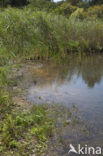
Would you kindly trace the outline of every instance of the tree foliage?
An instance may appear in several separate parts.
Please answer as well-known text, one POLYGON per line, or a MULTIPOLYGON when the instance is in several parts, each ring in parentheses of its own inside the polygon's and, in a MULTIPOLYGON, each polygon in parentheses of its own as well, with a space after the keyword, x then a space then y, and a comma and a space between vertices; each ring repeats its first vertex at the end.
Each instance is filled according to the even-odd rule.
POLYGON ((9 4, 10 4, 10 0, 0 0, 0 6, 5 7, 9 4))
POLYGON ((79 2, 82 2, 82 0, 66 0, 67 4, 68 2, 71 3, 73 5, 78 5, 79 2))
POLYGON ((3 7, 7 7, 5 6, 9 5, 17 7, 26 5, 30 2, 27 0, 0 0, 0 5, 3 7))
POLYGON ((13 6, 23 6, 28 4, 29 3, 28 0, 10 0, 10 4, 13 6))
POLYGON ((74 6, 69 3, 66 2, 62 4, 55 9, 54 12, 68 17, 75 11, 77 11, 75 10, 79 7, 74 6))
POLYGON ((7 7, 5 6, 10 5, 16 7, 24 6, 28 4, 30 4, 36 7, 43 8, 41 7, 46 7, 51 4, 52 4, 54 3, 50 0, 0 0, 0 5, 3 7, 7 7))
POLYGON ((32 8, 37 8, 41 10, 44 9, 51 9, 55 7, 56 5, 53 1, 49 0, 29 0, 29 3, 32 8))
POLYGON ((93 0, 89 2, 90 4, 90 5, 103 4, 103 0, 93 0))

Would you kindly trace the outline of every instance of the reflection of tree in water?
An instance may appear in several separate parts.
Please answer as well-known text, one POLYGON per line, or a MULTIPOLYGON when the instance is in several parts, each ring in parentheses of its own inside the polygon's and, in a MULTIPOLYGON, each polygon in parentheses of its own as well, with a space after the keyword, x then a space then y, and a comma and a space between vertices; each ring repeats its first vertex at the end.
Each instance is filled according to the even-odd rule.
POLYGON ((88 86, 88 87, 93 88, 96 83, 100 83, 101 79, 103 75, 103 55, 97 54, 93 54, 93 55, 84 56, 81 58, 78 57, 80 56, 75 56, 71 59, 71 63, 68 66, 68 81, 71 81, 74 74, 75 74, 79 77, 80 76, 82 76, 82 78, 88 86))
POLYGON ((82 71, 82 77, 87 85, 87 83, 90 88, 93 88, 96 83, 99 83, 101 79, 102 74, 103 75, 103 73, 101 73, 100 69, 97 67, 97 70, 95 70, 93 67, 89 67, 90 66, 86 67, 86 69, 84 68, 84 70, 82 71), (87 69, 87 68, 89 68, 87 69), (88 69, 90 69, 88 70, 88 69))
MULTIPOLYGON (((63 78, 65 79, 67 75, 66 74, 68 73, 68 77, 68 81, 71 81, 74 74, 75 74, 79 77, 80 76, 82 76, 82 78, 88 86, 88 87, 93 88, 96 83, 100 83, 101 79, 103 75, 103 55, 101 54, 91 54, 93 55, 84 56, 81 58, 78 57, 80 56, 73 56, 70 61, 68 65, 65 65, 65 67, 62 67, 60 71, 58 71, 62 73, 61 74, 63 74, 62 68, 63 68, 67 67, 65 68, 68 69, 68 72, 65 69, 65 73, 63 78)), ((58 74, 60 75, 60 73, 58 74)))
POLYGON ((82 77, 86 84, 88 84, 88 87, 93 88, 96 83, 100 83, 101 79, 103 75, 103 57, 99 55, 91 55, 93 56, 89 56, 86 60, 85 56, 82 60, 82 64, 77 66, 78 69, 77 70, 81 72, 79 73, 83 76, 82 77))
POLYGON ((59 86, 67 79, 68 79, 68 82, 72 81, 74 74, 78 77, 82 76, 82 78, 88 86, 88 87, 93 88, 96 83, 100 83, 101 79, 103 75, 103 56, 99 54, 93 54, 92 56, 88 55, 89 56, 84 56, 81 58, 78 57, 80 56, 71 56, 69 59, 69 63, 66 62, 66 59, 64 63, 58 64, 56 63, 55 65, 53 62, 46 64, 41 68, 37 68, 33 69, 32 66, 30 66, 29 71, 26 72, 25 75, 30 75, 26 77, 27 81, 34 81, 40 85, 42 87, 51 86, 55 81, 56 83, 56 85, 59 86))

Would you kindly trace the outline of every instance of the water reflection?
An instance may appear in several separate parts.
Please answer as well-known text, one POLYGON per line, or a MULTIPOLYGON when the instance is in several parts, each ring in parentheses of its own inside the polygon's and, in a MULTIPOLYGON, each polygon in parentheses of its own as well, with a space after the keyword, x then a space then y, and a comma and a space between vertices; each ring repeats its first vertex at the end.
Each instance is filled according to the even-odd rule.
MULTIPOLYGON (((52 104, 56 104, 58 103, 62 105, 66 109, 70 108, 74 105, 76 105, 79 110, 82 111, 82 116, 86 121, 87 128, 89 131, 89 124, 90 126, 90 130, 92 133, 88 136, 82 137, 82 133, 76 132, 75 131, 75 130, 79 130, 80 125, 73 129, 73 127, 71 126, 61 129, 62 134, 60 135, 62 140, 66 140, 64 142, 65 146, 64 147, 70 143, 70 141, 73 143, 88 143, 92 145, 92 144, 103 145, 103 139, 102 141, 103 135, 103 55, 101 54, 92 54, 90 57, 90 55, 79 57, 81 56, 70 56, 69 62, 67 63, 65 59, 65 63, 58 64, 50 63, 44 63, 43 66, 40 66, 36 68, 34 64, 30 64, 27 68, 25 66, 25 73, 23 73, 23 83, 21 80, 21 86, 22 86, 27 89, 28 93, 27 100, 33 103, 41 104, 45 103, 52 104), (70 139, 71 135, 73 137, 70 139)), ((61 111, 63 114, 63 109, 61 111)))
POLYGON ((31 69, 31 79, 29 76, 29 82, 30 80, 34 81, 34 86, 32 82, 32 86, 29 89, 29 94, 28 99, 33 102, 40 103, 58 103, 67 104, 71 102, 75 102, 73 103, 88 101, 88 97, 91 101, 95 96, 95 99, 99 99, 101 97, 103 102, 102 93, 103 89, 102 84, 103 86, 103 57, 99 55, 92 55, 92 56, 80 58, 78 56, 72 57, 69 63, 59 64, 60 65, 54 64, 45 64, 42 68, 36 69, 31 69))

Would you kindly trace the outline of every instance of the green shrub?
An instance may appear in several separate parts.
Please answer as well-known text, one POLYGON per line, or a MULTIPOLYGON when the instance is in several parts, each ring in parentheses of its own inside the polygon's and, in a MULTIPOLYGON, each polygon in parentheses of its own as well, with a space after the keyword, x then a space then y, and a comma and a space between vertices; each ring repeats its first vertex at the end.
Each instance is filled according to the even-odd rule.
POLYGON ((54 13, 66 16, 67 17, 68 17, 75 11, 77 11, 75 10, 79 7, 73 6, 69 3, 64 3, 62 4, 55 9, 54 12, 54 13))
POLYGON ((103 20, 103 5, 98 5, 90 7, 89 8, 80 13, 80 15, 79 15, 81 19, 99 19, 103 20))
POLYGON ((97 18, 102 18, 103 20, 103 5, 97 5, 99 6, 90 7, 87 12, 86 16, 89 16, 87 17, 91 16, 95 16, 97 18))

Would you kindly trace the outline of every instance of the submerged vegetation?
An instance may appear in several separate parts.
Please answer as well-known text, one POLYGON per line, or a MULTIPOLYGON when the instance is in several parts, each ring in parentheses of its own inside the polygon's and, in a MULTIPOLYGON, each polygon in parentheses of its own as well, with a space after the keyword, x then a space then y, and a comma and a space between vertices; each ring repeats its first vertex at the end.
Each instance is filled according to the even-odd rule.
POLYGON ((25 110, 22 106, 19 108, 18 104, 14 104, 13 100, 8 88, 10 84, 8 81, 8 76, 12 70, 12 66, 20 57, 20 61, 26 59, 40 59, 47 60, 53 57, 65 59, 69 53, 73 53, 78 52, 84 55, 85 53, 90 52, 103 52, 103 6, 102 1, 98 4, 93 1, 93 3, 88 4, 81 1, 75 4, 70 1, 55 3, 49 0, 45 1, 40 0, 32 1, 34 0, 26 1, 27 0, 22 1, 2 0, 0 3, 1 7, 0 12, 0 155, 29 155, 35 152, 34 143, 36 146, 36 150, 40 152, 44 152, 47 145, 47 139, 53 135, 53 130, 55 126, 53 119, 49 117, 50 114, 48 108, 43 106, 35 106, 29 110, 25 110))

